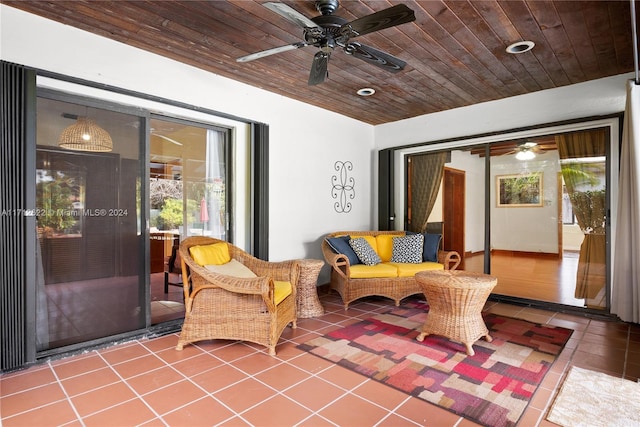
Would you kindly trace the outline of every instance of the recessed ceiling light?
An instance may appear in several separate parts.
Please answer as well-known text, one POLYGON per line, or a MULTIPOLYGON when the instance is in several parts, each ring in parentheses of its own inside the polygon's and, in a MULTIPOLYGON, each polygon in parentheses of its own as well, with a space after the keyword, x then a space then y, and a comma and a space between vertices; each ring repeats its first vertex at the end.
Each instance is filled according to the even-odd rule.
POLYGON ((535 43, 531 41, 519 41, 521 42, 517 42, 510 45, 506 48, 506 52, 512 54, 518 54, 530 51, 535 45, 535 43))
POLYGON ((374 94, 375 94, 375 90, 372 88, 362 88, 357 91, 357 94, 360 96, 370 96, 374 94))

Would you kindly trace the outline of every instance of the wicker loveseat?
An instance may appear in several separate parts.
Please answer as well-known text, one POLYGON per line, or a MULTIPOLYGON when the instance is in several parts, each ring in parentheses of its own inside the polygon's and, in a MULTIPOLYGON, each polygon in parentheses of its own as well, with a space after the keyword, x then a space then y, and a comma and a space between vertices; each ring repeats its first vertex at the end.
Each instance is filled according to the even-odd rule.
POLYGON ((328 234, 322 242, 322 249, 325 260, 331 268, 331 274, 330 289, 336 290, 341 296, 346 310, 351 302, 367 296, 381 296, 393 299, 397 307, 403 298, 423 292, 414 277, 417 272, 436 269, 455 270, 460 263, 460 256, 457 252, 440 250, 436 247, 437 261, 410 264, 390 262, 392 257, 391 248, 393 244, 393 237, 406 236, 404 231, 342 231, 328 234), (361 264, 354 265, 344 253, 338 253, 329 242, 336 242, 331 238, 339 238, 348 239, 344 236, 352 238, 363 237, 367 239, 378 253, 382 262, 372 267, 361 264))
POLYGON ((297 319, 296 308, 296 295, 299 273, 299 265, 297 261, 270 262, 258 259, 237 247, 227 242, 207 237, 196 236, 187 238, 181 242, 179 251, 181 257, 185 306, 185 318, 176 349, 181 351, 184 345, 201 340, 218 339, 251 341, 266 346, 270 355, 275 355, 275 347, 285 327, 290 324, 295 328, 297 319), (203 263, 202 250, 206 251, 208 261, 212 259, 211 251, 216 250, 213 262, 203 263), (219 251, 220 245, 224 245, 223 251, 219 251), (225 251, 223 256, 218 255, 225 251))

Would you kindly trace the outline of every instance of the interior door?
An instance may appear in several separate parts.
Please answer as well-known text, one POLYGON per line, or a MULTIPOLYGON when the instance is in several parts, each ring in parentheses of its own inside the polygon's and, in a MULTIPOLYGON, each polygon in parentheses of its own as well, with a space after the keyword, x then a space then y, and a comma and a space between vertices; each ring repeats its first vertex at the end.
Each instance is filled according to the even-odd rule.
POLYGON ((459 269, 464 269, 465 239, 465 171, 449 168, 444 168, 443 185, 443 248, 447 250, 453 250, 458 252, 462 259, 459 269))

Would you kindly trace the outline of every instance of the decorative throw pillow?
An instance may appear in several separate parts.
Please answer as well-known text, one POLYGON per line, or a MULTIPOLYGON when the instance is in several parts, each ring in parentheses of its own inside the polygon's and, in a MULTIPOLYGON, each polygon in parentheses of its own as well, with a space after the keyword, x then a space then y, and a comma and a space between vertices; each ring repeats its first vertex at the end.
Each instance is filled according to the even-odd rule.
MULTIPOLYGON (((422 254, 423 261, 438 262, 438 252, 442 235, 440 234, 436 234, 424 233, 423 236, 424 236, 423 255, 422 254)), ((406 234, 409 235, 416 235, 421 233, 414 233, 416 232, 407 231, 406 234)))
POLYGON ((360 261, 362 263, 366 265, 376 265, 380 263, 381 259, 375 251, 367 241, 367 240, 361 237, 360 238, 350 239, 348 244, 350 245, 360 261))
POLYGON ((253 278, 258 277, 250 269, 235 259, 231 259, 230 261, 224 264, 219 264, 205 265, 206 269, 215 273, 224 275, 229 276, 241 278, 253 278))
POLYGON ((421 234, 414 234, 401 237, 393 237, 393 249, 391 262, 420 264, 423 260, 423 252, 424 236, 421 234))
POLYGON ((434 234, 424 233, 424 242, 423 261, 438 262, 438 252, 441 239, 441 234, 434 234))
POLYGON ((347 235, 347 236, 332 237, 326 239, 329 245, 336 253, 345 255, 348 258, 350 265, 360 264, 360 261, 357 255, 349 244, 351 237, 347 235))
POLYGON ((214 244, 192 246, 189 250, 189 252, 194 261, 201 266, 210 265, 219 265, 227 263, 231 260, 227 242, 212 243, 214 244))

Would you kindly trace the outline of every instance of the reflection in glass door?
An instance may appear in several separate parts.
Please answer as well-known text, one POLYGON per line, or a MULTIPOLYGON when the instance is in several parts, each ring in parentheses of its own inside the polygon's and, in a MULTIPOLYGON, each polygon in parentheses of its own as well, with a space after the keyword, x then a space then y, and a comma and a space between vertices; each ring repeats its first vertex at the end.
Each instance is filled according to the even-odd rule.
POLYGON ((177 250, 180 241, 189 236, 201 235, 227 241, 228 229, 227 156, 227 131, 189 122, 155 117, 150 120, 150 232, 151 316, 152 324, 183 317, 184 313, 182 282, 179 254, 177 250))
POLYGON ((141 170, 139 125, 141 120, 136 116, 39 97, 37 105, 36 200, 37 238, 37 304, 36 309, 37 351, 42 352, 144 328, 146 316, 144 278, 141 267, 144 248, 139 225, 141 221, 140 194, 141 170), (92 138, 104 131, 113 142, 113 147, 103 152, 91 144, 92 138), (84 116, 95 121, 88 130, 85 126, 84 116), (64 129, 68 137, 70 129, 78 133, 66 138, 61 137, 64 129))
MULTIPOLYGON (((607 181, 607 157, 610 135, 606 127, 589 130, 542 135, 531 138, 496 142, 452 150, 442 169, 464 173, 464 212, 459 212, 451 197, 443 197, 443 185, 428 215, 427 226, 455 223, 457 217, 464 217, 464 249, 456 249, 464 257, 464 270, 489 273, 499 278, 493 294, 604 311, 608 308, 607 283, 607 220, 605 215, 608 210, 607 181), (487 220, 490 232, 485 234, 487 220), (490 171, 484 174, 488 163, 490 171)), ((414 176, 420 176, 420 162, 408 161, 407 218, 418 210, 414 176)), ((444 249, 451 249, 452 240, 444 237, 444 249)))
POLYGON ((499 281, 493 293, 580 307, 603 309, 607 307, 606 280, 606 131, 601 129, 568 133, 515 142, 510 152, 500 152, 494 148, 490 163, 491 259, 490 271, 499 281))

